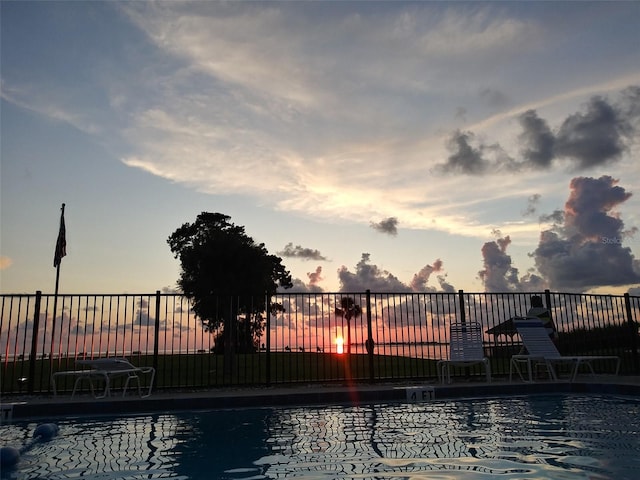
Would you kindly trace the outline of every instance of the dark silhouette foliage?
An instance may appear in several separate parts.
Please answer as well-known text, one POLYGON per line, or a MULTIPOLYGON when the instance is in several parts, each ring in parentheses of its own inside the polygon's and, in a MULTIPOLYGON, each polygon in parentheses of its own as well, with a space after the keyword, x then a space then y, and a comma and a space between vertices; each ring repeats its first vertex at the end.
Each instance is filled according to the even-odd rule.
POLYGON ((269 254, 263 243, 259 244, 246 234, 244 227, 233 224, 228 215, 204 212, 197 216, 195 223, 184 223, 167 240, 172 252, 181 263, 181 272, 178 284, 183 293, 190 301, 194 312, 201 320, 206 330, 213 331, 224 325, 224 347, 216 348, 217 352, 229 347, 238 352, 252 352, 257 350, 264 326, 267 299, 276 293, 278 287, 288 288, 292 287, 291 275, 278 256, 269 254))
POLYGON ((637 322, 633 322, 633 326, 625 322, 623 324, 589 328, 577 328, 569 332, 560 332, 558 341, 560 352, 566 355, 582 355, 594 354, 616 348, 631 349, 634 343, 634 335, 636 344, 640 344, 639 328, 640 324, 637 322))
MULTIPOLYGON (((236 344, 236 353, 254 353, 258 351, 260 347, 260 339, 265 330, 266 320, 262 312, 257 312, 252 315, 242 315, 237 319, 236 334, 237 341, 236 344)), ((225 337, 224 332, 218 332, 214 339, 214 347, 210 350, 214 353, 221 354, 225 352, 225 337)), ((281 303, 271 303, 269 306, 271 315, 277 315, 277 313, 286 311, 281 303)))
POLYGON ((356 304, 354 299, 350 297, 342 297, 340 301, 340 307, 336 307, 335 310, 336 315, 342 316, 348 321, 361 315, 362 309, 360 305, 356 304))
POLYGON ((357 304, 353 298, 349 297, 342 297, 340 301, 340 307, 336 306, 335 311, 336 315, 340 316, 347 320, 347 353, 350 354, 351 352, 351 319, 356 318, 362 314, 362 310, 361 306, 357 304))

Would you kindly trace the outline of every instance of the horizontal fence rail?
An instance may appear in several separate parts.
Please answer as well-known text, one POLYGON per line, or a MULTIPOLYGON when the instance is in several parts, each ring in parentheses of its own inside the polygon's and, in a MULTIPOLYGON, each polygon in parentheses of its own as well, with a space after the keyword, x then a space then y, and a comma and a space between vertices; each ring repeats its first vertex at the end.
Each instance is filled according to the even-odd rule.
MULTIPOLYGON (((261 299, 231 298, 211 299, 218 309, 213 321, 204 322, 195 315, 187 297, 159 292, 151 294, 87 295, 61 295, 41 294, 1 295, 0 340, 0 392, 5 393, 51 393, 50 377, 54 372, 76 369, 75 360, 125 356, 137 366, 153 366, 157 371, 155 389, 194 389, 238 385, 261 385, 363 381, 429 380, 437 377, 436 361, 448 358, 448 326, 453 322, 477 322, 482 325, 484 349, 495 375, 508 375, 510 356, 519 352, 522 346, 514 330, 502 329, 501 324, 514 316, 525 316, 534 293, 371 293, 282 293, 261 299)), ((638 325, 640 320, 640 297, 544 292, 540 292, 559 332, 558 347, 563 355, 616 355, 622 358, 621 374, 640 374, 638 325)), ((454 369, 454 374, 482 376, 481 368, 454 369)), ((57 389, 70 392, 73 387, 72 378, 64 379, 57 389)))

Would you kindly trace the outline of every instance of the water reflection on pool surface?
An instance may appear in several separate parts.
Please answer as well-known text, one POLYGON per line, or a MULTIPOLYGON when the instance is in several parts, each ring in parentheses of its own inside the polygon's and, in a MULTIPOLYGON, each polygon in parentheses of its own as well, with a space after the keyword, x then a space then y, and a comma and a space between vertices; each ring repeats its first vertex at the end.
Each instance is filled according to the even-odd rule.
MULTIPOLYGON (((37 443, 25 452, 14 469, 2 469, 2 478, 31 479, 41 478, 146 479, 160 478, 183 479, 450 479, 638 479, 640 470, 640 400, 636 398, 592 395, 546 395, 503 398, 437 401, 427 403, 252 409, 173 413, 126 417, 90 419, 85 418, 57 421, 61 433, 50 441, 37 443)), ((19 446, 28 443, 37 423, 17 422, 0 427, 1 444, 19 446)))

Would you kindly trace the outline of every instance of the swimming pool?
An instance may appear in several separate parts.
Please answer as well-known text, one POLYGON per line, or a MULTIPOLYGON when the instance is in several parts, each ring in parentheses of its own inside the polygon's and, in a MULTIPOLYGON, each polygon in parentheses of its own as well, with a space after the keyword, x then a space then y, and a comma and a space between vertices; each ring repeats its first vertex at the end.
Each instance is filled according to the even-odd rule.
MULTIPOLYGON (((56 479, 79 478, 104 479, 305 479, 490 479, 638 479, 640 470, 640 400, 635 397, 569 394, 439 401, 413 404, 400 403, 342 406, 250 409, 171 413, 95 419, 80 418, 59 420, 60 434, 47 442, 38 442, 24 453, 15 469, 2 469, 2 479, 56 479)), ((1 445, 22 445, 30 441, 37 423, 16 422, 0 426, 1 445)))

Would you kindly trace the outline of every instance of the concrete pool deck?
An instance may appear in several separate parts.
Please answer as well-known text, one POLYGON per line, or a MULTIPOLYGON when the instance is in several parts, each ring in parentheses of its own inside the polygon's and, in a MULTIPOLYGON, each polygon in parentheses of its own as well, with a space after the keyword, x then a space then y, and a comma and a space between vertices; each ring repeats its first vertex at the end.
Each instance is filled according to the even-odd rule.
POLYGON ((432 382, 417 382, 340 385, 310 385, 234 388, 230 387, 195 391, 159 391, 146 398, 131 395, 96 399, 89 395, 59 395, 9 396, 2 399, 2 421, 52 417, 71 417, 83 415, 106 415, 197 410, 270 407, 303 405, 358 404, 381 402, 416 402, 475 397, 510 396, 552 393, 586 393, 640 396, 640 376, 599 376, 579 378, 573 383, 563 381, 513 382, 498 378, 490 383, 471 381, 461 378, 455 379, 450 385, 432 382))

